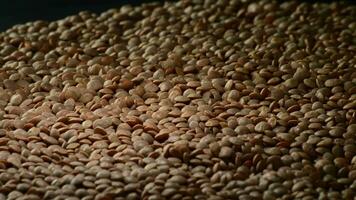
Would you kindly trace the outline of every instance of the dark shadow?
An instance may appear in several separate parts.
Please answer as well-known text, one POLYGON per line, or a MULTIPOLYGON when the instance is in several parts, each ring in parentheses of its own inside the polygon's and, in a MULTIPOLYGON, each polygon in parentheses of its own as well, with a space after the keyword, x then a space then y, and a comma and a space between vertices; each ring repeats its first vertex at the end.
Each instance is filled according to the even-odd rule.
MULTIPOLYGON (((94 12, 99 13, 112 8, 118 7, 122 5, 127 4, 137 5, 142 3, 147 2, 159 1, 160 0, 0 0, 0 31, 4 31, 14 25, 17 24, 25 23, 29 21, 42 20, 51 21, 60 19, 70 15, 73 15, 79 12, 84 10, 88 10, 94 12)), ((326 2, 328 3, 336 1, 328 0, 300 0, 300 2, 326 2)), ((354 5, 356 4, 356 0, 347 0, 343 1, 354 5)), ((282 2, 285 0, 280 0, 278 1, 282 2)), ((162 0, 159 2, 164 2, 162 0)))
POLYGON ((137 5, 142 3, 153 2, 153 0, 86 0, 19 0, 0 0, 0 31, 4 31, 14 25, 17 24, 25 23, 29 21, 42 20, 50 21, 57 20, 63 18, 67 16, 76 14, 81 11, 88 10, 93 12, 98 13, 102 12, 111 8, 119 7, 126 4, 137 5))

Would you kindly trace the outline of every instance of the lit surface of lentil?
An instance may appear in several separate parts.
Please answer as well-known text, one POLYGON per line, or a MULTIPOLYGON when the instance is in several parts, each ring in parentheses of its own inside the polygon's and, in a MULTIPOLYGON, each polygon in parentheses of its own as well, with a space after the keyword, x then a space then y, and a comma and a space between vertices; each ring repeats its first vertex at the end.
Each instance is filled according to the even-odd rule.
POLYGON ((183 0, 179 2, 145 4, 137 7, 128 6, 109 10, 99 15, 85 12, 54 22, 37 21, 15 26, 0 34, 0 200, 112 200, 223 200, 230 199, 249 200, 300 199, 304 200, 325 199, 354 199, 356 193, 356 6, 343 3, 309 3, 241 0, 223 1, 183 0))

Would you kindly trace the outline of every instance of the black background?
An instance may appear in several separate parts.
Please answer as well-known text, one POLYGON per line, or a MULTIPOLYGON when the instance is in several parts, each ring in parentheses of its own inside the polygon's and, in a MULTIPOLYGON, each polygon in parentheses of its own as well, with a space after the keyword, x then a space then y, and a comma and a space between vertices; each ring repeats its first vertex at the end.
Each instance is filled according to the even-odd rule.
POLYGON ((67 16, 76 14, 81 11, 86 10, 92 11, 98 13, 102 12, 111 8, 119 7, 125 4, 137 5, 146 2, 153 2, 153 0, 0 0, 0 31, 4 31, 14 25, 17 24, 25 23, 29 21, 42 20, 51 21, 63 18, 67 16))
MULTIPOLYGON (((67 16, 75 14, 81 11, 86 10, 92 11, 98 13, 102 12, 111 8, 119 7, 120 5, 129 4, 136 5, 140 4, 144 2, 152 2, 152 0, 0 0, 0 31, 4 31, 12 26, 16 24, 24 23, 29 21, 42 20, 51 21, 63 18, 67 16)), ((305 0, 305 2, 333 2, 330 0, 305 0)), ((355 4, 356 0, 349 0, 348 3, 355 4)))

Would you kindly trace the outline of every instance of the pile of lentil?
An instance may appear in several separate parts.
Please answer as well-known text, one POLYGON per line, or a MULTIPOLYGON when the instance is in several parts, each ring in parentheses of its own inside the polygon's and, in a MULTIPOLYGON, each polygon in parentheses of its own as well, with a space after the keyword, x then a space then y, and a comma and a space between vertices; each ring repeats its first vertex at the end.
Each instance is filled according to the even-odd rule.
POLYGON ((182 2, 149 3, 134 7, 128 5, 99 14, 84 12, 53 22, 37 21, 15 26, 0 34, 0 200, 81 200, 137 200, 215 200, 232 199, 249 200, 300 199, 304 200, 325 199, 354 199, 356 191, 356 6, 340 3, 314 3, 237 0, 195 0, 182 2))

